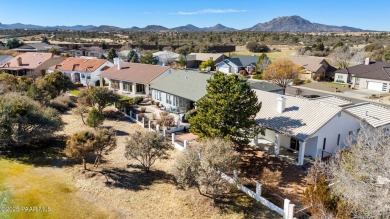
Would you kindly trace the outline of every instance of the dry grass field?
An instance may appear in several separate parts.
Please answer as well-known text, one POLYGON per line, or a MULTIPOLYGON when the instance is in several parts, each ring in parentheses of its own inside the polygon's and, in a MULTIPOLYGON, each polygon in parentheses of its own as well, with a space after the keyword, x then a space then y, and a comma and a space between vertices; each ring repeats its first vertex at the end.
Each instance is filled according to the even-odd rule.
MULTIPOLYGON (((0 153, 0 197, 7 197, 2 206, 37 206, 50 207, 51 212, 0 212, 0 218, 168 218, 277 218, 279 216, 240 192, 234 190, 216 202, 204 196, 200 195, 196 189, 182 189, 177 185, 173 176, 174 170, 174 158, 179 152, 174 150, 170 151, 170 158, 156 163, 149 174, 144 173, 137 163, 124 157, 124 142, 128 134, 141 128, 121 117, 113 117, 105 121, 104 125, 111 126, 116 130, 118 139, 118 147, 105 157, 100 168, 94 168, 89 164, 90 171, 82 172, 80 162, 67 160, 61 152, 63 148, 54 142, 43 149, 31 149, 23 150, 20 155, 0 153)), ((68 136, 77 131, 88 129, 78 116, 69 113, 62 116, 66 124, 63 131, 56 134, 59 136, 68 136)))

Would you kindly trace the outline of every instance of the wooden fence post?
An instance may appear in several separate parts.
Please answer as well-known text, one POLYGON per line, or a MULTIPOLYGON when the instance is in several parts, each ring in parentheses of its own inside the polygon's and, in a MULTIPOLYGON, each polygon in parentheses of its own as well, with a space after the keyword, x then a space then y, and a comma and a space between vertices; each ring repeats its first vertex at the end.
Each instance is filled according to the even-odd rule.
POLYGON ((175 134, 173 133, 171 134, 172 138, 172 144, 174 144, 175 140, 175 134))
POLYGON ((288 218, 286 219, 293 219, 294 213, 294 206, 296 205, 292 204, 289 204, 289 209, 288 218))
POLYGON ((238 179, 238 177, 237 170, 234 170, 233 173, 233 178, 236 183, 237 183, 238 179))
POLYGON ((289 210, 290 200, 288 199, 284 199, 284 208, 283 208, 285 216, 284 219, 288 219, 289 217, 289 210))
POLYGON ((261 196, 261 192, 262 188, 260 183, 256 182, 256 194, 259 196, 261 196))

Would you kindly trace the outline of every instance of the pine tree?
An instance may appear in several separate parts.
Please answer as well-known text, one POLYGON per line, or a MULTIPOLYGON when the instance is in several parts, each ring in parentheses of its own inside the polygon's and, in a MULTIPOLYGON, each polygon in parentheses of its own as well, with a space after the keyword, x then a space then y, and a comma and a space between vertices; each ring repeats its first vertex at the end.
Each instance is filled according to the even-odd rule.
POLYGON ((108 53, 107 55, 107 59, 112 60, 115 58, 119 57, 118 56, 114 48, 111 48, 108 53))
POLYGON ((207 94, 200 100, 196 103, 197 109, 197 115, 189 119, 191 126, 191 132, 198 135, 202 139, 208 137, 219 137, 231 140, 239 144, 248 142, 249 138, 253 136, 253 131, 257 130, 254 118, 261 108, 261 103, 259 103, 256 95, 250 88, 248 84, 243 82, 238 76, 234 75, 225 76, 222 72, 217 72, 212 79, 209 79, 207 87, 207 94))

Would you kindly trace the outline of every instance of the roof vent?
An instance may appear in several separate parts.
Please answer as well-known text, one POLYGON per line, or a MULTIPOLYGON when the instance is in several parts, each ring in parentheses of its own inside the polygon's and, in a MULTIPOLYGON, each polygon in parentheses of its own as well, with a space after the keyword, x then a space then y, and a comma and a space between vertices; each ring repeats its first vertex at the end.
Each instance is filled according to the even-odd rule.
POLYGON ((366 58, 365 61, 365 65, 369 65, 370 63, 370 58, 366 58))

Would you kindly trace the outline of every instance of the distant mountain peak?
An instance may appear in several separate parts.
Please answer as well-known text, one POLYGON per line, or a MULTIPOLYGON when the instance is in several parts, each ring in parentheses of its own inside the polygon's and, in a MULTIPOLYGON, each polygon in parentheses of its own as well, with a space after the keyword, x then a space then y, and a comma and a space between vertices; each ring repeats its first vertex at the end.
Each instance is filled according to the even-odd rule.
POLYGON ((301 17, 297 15, 291 16, 284 16, 275 18, 270 21, 263 23, 259 23, 250 28, 244 30, 255 31, 266 31, 287 32, 341 32, 350 31, 354 32, 359 31, 364 31, 361 29, 344 26, 336 26, 313 23, 308 20, 301 17))

